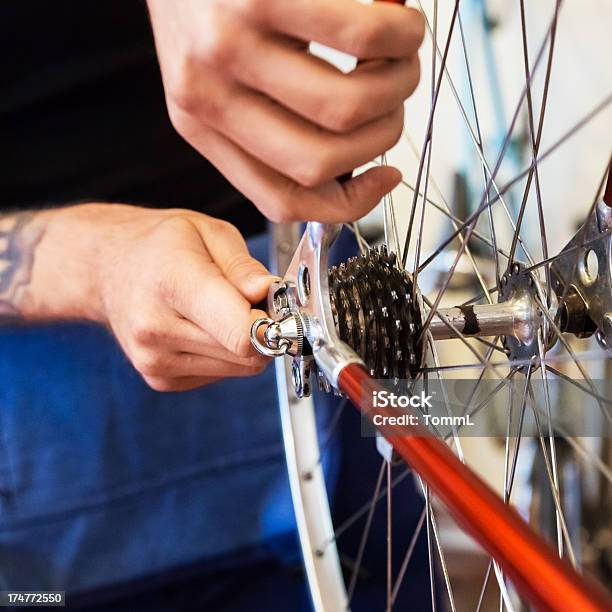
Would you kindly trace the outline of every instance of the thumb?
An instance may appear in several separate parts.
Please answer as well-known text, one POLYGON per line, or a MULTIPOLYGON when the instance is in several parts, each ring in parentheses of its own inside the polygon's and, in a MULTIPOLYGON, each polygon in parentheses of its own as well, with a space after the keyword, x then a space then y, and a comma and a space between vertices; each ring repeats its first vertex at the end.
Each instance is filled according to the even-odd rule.
POLYGON ((269 287, 278 277, 271 275, 264 265, 249 254, 246 242, 236 227, 224 221, 201 215, 195 221, 202 237, 207 250, 213 261, 220 269, 228 281, 252 304, 260 302, 265 298, 269 287))
POLYGON ((354 212, 355 216, 353 220, 359 218, 368 212, 379 203, 382 198, 396 187, 402 181, 402 174, 398 169, 391 166, 377 166, 366 171, 341 184, 343 190, 347 200, 354 212))
POLYGON ((299 217, 329 223, 340 223, 354 221, 362 217, 378 204, 384 196, 395 188, 402 180, 401 172, 396 168, 389 166, 379 166, 369 169, 345 182, 331 181, 315 189, 299 188, 297 200, 300 204, 299 217))
POLYGON ((259 303, 266 298, 270 285, 275 281, 279 280, 279 277, 271 275, 267 269, 258 261, 246 254, 235 255, 223 271, 226 277, 251 304, 255 304, 259 303))

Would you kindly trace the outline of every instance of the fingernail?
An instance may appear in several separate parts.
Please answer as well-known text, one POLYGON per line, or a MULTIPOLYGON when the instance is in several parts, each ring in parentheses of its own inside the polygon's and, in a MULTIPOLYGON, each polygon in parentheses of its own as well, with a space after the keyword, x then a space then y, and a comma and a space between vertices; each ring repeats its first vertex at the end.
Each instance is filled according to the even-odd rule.
POLYGON ((253 284, 265 283, 270 284, 281 281, 281 277, 274 275, 265 275, 254 273, 249 276, 249 282, 253 284))

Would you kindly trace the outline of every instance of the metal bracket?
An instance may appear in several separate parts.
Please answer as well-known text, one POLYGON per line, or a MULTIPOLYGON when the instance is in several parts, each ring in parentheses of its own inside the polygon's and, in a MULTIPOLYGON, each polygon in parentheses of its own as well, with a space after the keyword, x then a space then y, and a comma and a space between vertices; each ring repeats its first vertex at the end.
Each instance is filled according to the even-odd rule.
POLYGON ((551 266, 554 279, 553 285, 558 296, 565 295, 562 331, 568 331, 582 336, 591 334, 596 325, 597 331, 597 338, 604 348, 612 348, 612 208, 601 200, 587 220, 561 252, 551 266), (593 327, 589 327, 589 321, 593 323, 593 327))
POLYGON ((342 226, 311 222, 306 225, 305 231, 282 281, 272 284, 268 296, 268 308, 272 318, 255 320, 251 332, 251 340, 256 349, 266 355, 276 356, 290 354, 294 359, 292 370, 296 394, 300 397, 310 395, 309 379, 312 372, 323 377, 322 382, 338 390, 338 375, 345 366, 351 363, 364 364, 359 356, 338 337, 331 308, 328 280, 328 253, 342 226), (265 329, 261 338, 260 329, 265 329))

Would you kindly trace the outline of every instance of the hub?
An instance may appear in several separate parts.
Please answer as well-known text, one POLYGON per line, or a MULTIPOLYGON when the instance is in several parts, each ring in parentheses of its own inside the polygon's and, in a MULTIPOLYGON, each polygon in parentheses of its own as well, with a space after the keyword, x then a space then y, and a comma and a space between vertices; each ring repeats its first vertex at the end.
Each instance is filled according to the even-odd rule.
MULTIPOLYGON (((498 305, 511 316, 512 321, 510 333, 506 332, 503 339, 504 346, 511 360, 527 360, 539 355, 539 347, 538 338, 540 334, 543 341, 542 351, 547 350, 554 336, 551 332, 549 318, 545 316, 543 309, 547 303, 547 297, 546 292, 536 273, 527 271, 524 265, 520 263, 514 263, 506 273, 501 277, 498 305)), ((554 322, 557 312, 557 299, 555 293, 550 291, 551 305, 547 307, 549 316, 554 322)))

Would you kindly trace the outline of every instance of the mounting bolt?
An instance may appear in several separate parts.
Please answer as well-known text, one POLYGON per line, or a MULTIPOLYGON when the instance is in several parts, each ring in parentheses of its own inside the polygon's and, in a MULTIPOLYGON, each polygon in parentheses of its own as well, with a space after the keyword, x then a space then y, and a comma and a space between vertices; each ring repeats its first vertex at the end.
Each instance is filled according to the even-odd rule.
POLYGON ((287 286, 283 283, 279 283, 273 297, 273 305, 276 313, 279 313, 283 310, 289 307, 287 292, 287 286))

